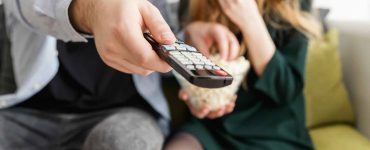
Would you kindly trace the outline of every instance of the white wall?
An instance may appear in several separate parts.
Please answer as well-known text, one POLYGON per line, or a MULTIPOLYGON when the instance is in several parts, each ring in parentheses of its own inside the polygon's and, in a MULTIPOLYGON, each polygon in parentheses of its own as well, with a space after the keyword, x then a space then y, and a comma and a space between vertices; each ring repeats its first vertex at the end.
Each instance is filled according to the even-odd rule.
POLYGON ((338 20, 345 21, 343 20, 350 21, 370 21, 370 0, 314 0, 314 7, 319 7, 330 8, 331 12, 329 16, 329 20, 338 20))

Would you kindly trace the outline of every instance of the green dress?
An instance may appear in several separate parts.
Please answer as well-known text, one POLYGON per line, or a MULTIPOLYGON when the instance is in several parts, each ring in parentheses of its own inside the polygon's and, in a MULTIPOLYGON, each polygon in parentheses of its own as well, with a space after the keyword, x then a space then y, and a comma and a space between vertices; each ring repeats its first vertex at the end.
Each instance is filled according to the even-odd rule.
POLYGON ((190 133, 198 139, 206 150, 256 150, 260 149, 267 150, 290 150, 313 149, 308 132, 305 126, 305 112, 303 91, 304 85, 304 74, 308 39, 298 32, 293 32, 291 35, 287 36, 285 44, 280 45, 278 50, 276 51, 263 74, 259 78, 253 69, 250 72, 247 77, 248 85, 247 91, 242 88, 237 92, 238 97, 234 112, 221 118, 213 120, 206 119, 200 120, 194 118, 184 126, 183 131, 190 133))
POLYGON ((206 150, 300 150, 313 149, 311 141, 307 130, 305 126, 305 111, 303 90, 304 88, 304 76, 308 39, 301 33, 293 29, 287 30, 276 30, 271 27, 268 27, 270 34, 276 45, 277 49, 262 76, 257 76, 253 67, 247 76, 248 86, 247 90, 240 88, 237 94, 238 96, 234 112, 221 118, 213 120, 206 119, 200 120, 193 118, 183 126, 183 131, 187 132, 195 136, 200 142, 206 150))

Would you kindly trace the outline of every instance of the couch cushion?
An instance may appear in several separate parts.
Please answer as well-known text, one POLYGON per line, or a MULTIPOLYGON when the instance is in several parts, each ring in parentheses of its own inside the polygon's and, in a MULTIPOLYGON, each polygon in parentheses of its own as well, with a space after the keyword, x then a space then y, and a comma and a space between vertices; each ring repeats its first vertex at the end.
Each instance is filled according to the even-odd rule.
POLYGON ((320 150, 370 150, 370 141, 367 139, 357 131, 352 126, 344 124, 339 124, 337 125, 333 125, 319 128, 310 130, 310 134, 312 138, 315 148, 315 149, 320 150))
POLYGON ((306 103, 306 107, 307 127, 311 128, 317 126, 333 123, 338 123, 343 122, 350 123, 354 123, 354 114, 349 100, 347 91, 344 86, 342 78, 342 74, 338 50, 338 33, 333 30, 324 35, 322 40, 312 41, 309 46, 306 74, 306 85, 305 89, 306 103))

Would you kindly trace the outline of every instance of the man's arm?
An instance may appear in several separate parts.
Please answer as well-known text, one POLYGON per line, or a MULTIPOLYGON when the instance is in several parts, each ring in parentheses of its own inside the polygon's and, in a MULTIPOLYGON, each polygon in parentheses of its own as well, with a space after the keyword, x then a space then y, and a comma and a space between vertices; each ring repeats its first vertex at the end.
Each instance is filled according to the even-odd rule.
POLYGON ((158 9, 146 0, 51 0, 6 0, 6 2, 11 3, 13 13, 26 25, 34 30, 51 35, 59 39, 66 41, 86 41, 76 30, 94 35, 97 49, 102 60, 109 66, 123 72, 136 74, 147 75, 154 71, 165 72, 171 70, 170 66, 160 59, 149 44, 142 35, 144 31, 150 31, 155 39, 162 44, 170 44, 174 43, 176 39, 167 23, 166 23, 158 9))
POLYGON ((73 0, 3 0, 11 8, 8 8, 17 19, 32 30, 53 36, 64 41, 86 42, 86 39, 78 33, 72 25, 70 21, 68 12, 70 4, 73 0))

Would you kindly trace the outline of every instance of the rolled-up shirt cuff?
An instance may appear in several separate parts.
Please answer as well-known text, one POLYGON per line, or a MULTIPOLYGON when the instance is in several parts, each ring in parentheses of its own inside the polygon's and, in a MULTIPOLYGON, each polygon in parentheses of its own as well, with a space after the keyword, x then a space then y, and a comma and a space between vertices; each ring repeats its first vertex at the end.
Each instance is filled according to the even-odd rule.
POLYGON ((68 39, 61 39, 64 40, 69 40, 75 42, 87 42, 87 39, 85 39, 89 36, 84 36, 84 34, 79 33, 73 26, 69 17, 69 7, 72 1, 73 0, 62 0, 56 7, 56 19, 57 19, 59 23, 64 24, 61 26, 61 30, 65 31, 62 33, 65 34, 63 37, 68 37, 68 39))

